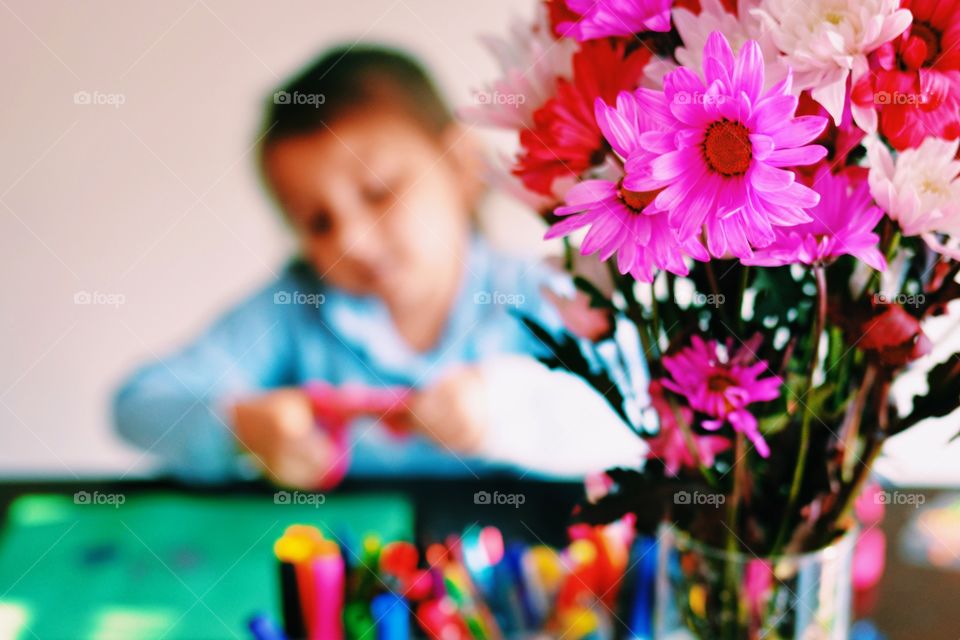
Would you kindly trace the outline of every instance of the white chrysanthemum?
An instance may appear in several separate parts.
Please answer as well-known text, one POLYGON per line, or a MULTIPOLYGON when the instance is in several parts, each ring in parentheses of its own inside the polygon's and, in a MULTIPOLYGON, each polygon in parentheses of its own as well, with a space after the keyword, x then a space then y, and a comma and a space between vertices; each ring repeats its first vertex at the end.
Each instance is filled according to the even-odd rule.
POLYGON ((941 244, 935 234, 951 235, 954 241, 960 239, 960 162, 955 159, 960 140, 947 141, 932 137, 927 137, 919 147, 899 152, 895 162, 888 148, 876 137, 872 136, 865 140, 870 168, 868 179, 871 193, 879 206, 885 210, 890 218, 896 221, 905 235, 923 237, 933 249, 960 260, 960 251, 941 244))
MULTIPOLYGON (((719 31, 726 37, 735 55, 747 40, 756 40, 760 45, 765 65, 765 88, 771 87, 786 76, 787 69, 779 55, 779 51, 758 16, 750 12, 759 5, 759 0, 738 0, 738 15, 730 14, 719 0, 701 0, 701 13, 695 14, 684 8, 675 8, 672 14, 674 23, 683 43, 674 53, 679 65, 698 71, 702 68, 704 46, 712 32, 719 31)), ((668 59, 654 59, 646 66, 645 75, 649 82, 645 83, 653 88, 662 88, 663 77, 679 66, 668 59)))
POLYGON ((480 40, 495 58, 503 76, 481 90, 474 91, 474 106, 461 109, 461 116, 468 121, 483 125, 519 130, 533 126, 532 114, 555 94, 557 77, 569 78, 572 74, 572 56, 576 49, 576 42, 566 39, 557 41, 552 34, 546 7, 538 4, 537 14, 532 25, 527 21, 515 20, 507 37, 481 36, 480 40))
MULTIPOLYGON (((812 89, 812 97, 828 111, 836 124, 840 123, 845 102, 847 82, 851 77, 854 84, 868 71, 867 55, 900 34, 911 24, 912 16, 908 9, 899 9, 900 0, 762 0, 759 8, 753 10, 769 31, 775 45, 784 55, 784 62, 794 69, 795 90, 812 89)), ((860 127, 872 132, 877 127, 873 109, 862 109, 853 104, 853 116, 860 127)))

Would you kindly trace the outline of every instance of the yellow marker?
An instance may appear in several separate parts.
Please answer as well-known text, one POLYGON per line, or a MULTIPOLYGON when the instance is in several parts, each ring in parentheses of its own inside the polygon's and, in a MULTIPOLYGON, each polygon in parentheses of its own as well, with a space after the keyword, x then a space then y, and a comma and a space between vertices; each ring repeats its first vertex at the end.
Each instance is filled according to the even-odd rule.
POLYGON ((560 620, 563 633, 562 636, 571 640, 577 640, 585 637, 597 631, 599 625, 599 621, 596 613, 589 609, 579 607, 563 613, 560 620))
POLYGON ((288 562, 296 563, 308 560, 315 556, 322 545, 333 544, 323 538, 317 528, 300 525, 293 525, 287 529, 283 536, 274 543, 274 551, 278 559, 288 562))
POLYGON ((532 547, 528 552, 532 566, 542 582, 544 588, 549 591, 553 591, 558 590, 565 573, 562 567, 559 556, 555 550, 549 547, 543 545, 532 547))
POLYGON ((701 618, 706 618, 706 591, 702 585, 694 585, 691 589, 689 599, 690 603, 690 607, 694 614, 701 618))
POLYGON ((378 536, 371 534, 363 538, 363 547, 365 554, 372 555, 378 553, 381 547, 381 541, 378 536))
POLYGON ((575 566, 587 566, 595 562, 597 555, 597 549, 593 542, 585 539, 579 539, 571 543, 568 548, 569 555, 575 566))

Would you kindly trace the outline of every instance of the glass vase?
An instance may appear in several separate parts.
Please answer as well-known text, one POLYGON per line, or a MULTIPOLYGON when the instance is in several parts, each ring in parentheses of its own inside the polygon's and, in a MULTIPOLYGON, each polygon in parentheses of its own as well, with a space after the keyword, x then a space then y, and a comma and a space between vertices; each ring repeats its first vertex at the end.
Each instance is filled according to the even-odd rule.
POLYGON ((847 638, 850 626, 852 581, 851 570, 857 531, 851 530, 828 546, 813 552, 767 558, 737 551, 729 551, 702 544, 674 527, 665 527, 661 530, 656 591, 656 637, 660 640, 842 640, 847 638))

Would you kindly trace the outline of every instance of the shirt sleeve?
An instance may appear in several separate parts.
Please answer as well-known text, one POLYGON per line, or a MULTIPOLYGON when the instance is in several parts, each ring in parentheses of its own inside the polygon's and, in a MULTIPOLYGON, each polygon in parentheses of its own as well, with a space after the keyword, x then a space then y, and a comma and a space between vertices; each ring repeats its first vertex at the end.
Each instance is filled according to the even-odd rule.
POLYGON ((231 430, 226 410, 232 398, 256 389, 264 389, 288 384, 292 377, 293 357, 290 315, 296 311, 296 305, 284 304, 282 283, 278 282, 255 295, 222 317, 190 344, 179 351, 142 366, 122 383, 115 395, 113 405, 115 427, 122 438, 160 459, 171 472, 184 480, 196 482, 217 482, 235 478, 243 467, 231 430))

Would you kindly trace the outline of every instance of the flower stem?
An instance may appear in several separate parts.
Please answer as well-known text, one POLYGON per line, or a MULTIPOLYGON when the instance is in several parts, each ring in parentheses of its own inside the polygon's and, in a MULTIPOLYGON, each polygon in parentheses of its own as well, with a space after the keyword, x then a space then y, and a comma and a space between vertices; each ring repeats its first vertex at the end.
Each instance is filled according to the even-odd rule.
POLYGON ((743 433, 738 432, 736 437, 735 458, 733 473, 733 486, 727 511, 726 557, 724 571, 724 591, 725 605, 723 609, 725 636, 733 640, 740 638, 739 625, 740 579, 738 558, 739 543, 737 534, 739 515, 739 504, 742 498, 743 484, 743 475, 740 468, 742 459, 747 455, 746 448, 746 439, 743 433))
POLYGON ((810 442, 810 431, 813 414, 809 399, 814 387, 814 379, 819 359, 820 339, 826 323, 827 301, 827 284, 825 271, 822 265, 814 265, 813 270, 817 287, 817 301, 814 313, 813 324, 810 340, 810 360, 807 373, 806 389, 800 401, 803 405, 803 413, 797 461, 789 491, 787 504, 780 527, 771 551, 772 556, 777 555, 785 542, 789 526, 795 509, 803 479, 810 442), (809 402, 802 402, 805 398, 809 402))
POLYGON ((573 276, 575 276, 574 269, 574 263, 575 259, 574 254, 574 250, 568 236, 563 236, 564 259, 564 269, 573 276))
POLYGON ((661 327, 661 321, 659 303, 656 294, 655 288, 652 282, 650 286, 651 292, 651 302, 652 324, 653 339, 659 350, 660 345, 661 327))
POLYGON ((667 400, 676 423, 681 432, 687 448, 694 460, 699 470, 709 485, 716 491, 720 490, 719 484, 711 469, 704 464, 696 446, 696 442, 689 425, 684 420, 680 411, 673 400, 669 398, 667 400))
MULTIPOLYGON (((706 262, 705 270, 711 290, 714 296, 715 300, 719 301, 723 299, 720 289, 718 280, 714 271, 712 262, 706 262)), ((717 307, 724 323, 729 325, 729 316, 727 312, 726 305, 721 304, 717 307)))
POLYGON ((873 365, 868 365, 863 377, 860 387, 848 411, 840 432, 842 439, 842 454, 841 477, 845 482, 853 476, 854 465, 857 458, 856 448, 860 431, 860 425, 867 398, 876 376, 876 370, 873 365))
POLYGON ((627 309, 627 316, 635 324, 642 346, 644 359, 649 362, 651 358, 656 359, 659 355, 659 344, 651 344, 651 329, 643 314, 642 307, 634 295, 632 278, 620 274, 612 263, 607 264, 614 282, 624 298, 627 309))
MULTIPOLYGON (((887 246, 884 252, 886 260, 888 264, 892 261, 899 247, 902 236, 899 230, 894 230, 891 236, 887 246)), ((866 296, 869 292, 879 290, 882 276, 881 272, 874 270, 871 275, 864 290, 862 295, 866 296)))

